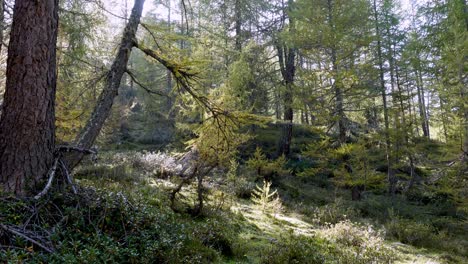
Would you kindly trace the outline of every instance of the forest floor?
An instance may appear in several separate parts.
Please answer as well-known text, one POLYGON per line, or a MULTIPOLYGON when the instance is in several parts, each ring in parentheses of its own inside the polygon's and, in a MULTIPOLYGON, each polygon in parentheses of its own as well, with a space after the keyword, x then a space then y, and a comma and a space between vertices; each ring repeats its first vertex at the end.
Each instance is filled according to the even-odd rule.
MULTIPOLYGON (((256 260, 258 247, 266 247, 271 243, 281 239, 282 234, 287 233, 292 233, 296 235, 313 236, 326 233, 328 230, 324 227, 315 226, 302 220, 305 216, 296 214, 280 213, 274 216, 264 213, 251 203, 242 202, 232 208, 233 210, 241 213, 249 223, 251 223, 258 227, 258 230, 243 230, 240 235, 245 238, 246 243, 251 244, 251 249, 248 253, 248 258, 252 260, 256 260)), ((400 242, 385 241, 389 248, 394 249, 399 258, 394 263, 423 263, 427 264, 446 263, 439 254, 431 252, 425 249, 419 249, 413 246, 404 244, 400 242)))
MULTIPOLYGON (((56 249, 52 254, 45 253, 27 241, 10 240, 11 248, 5 247, 0 250, 0 262, 11 263, 257 263, 467 263, 466 220, 440 215, 435 206, 412 204, 401 198, 389 205, 387 196, 381 195, 369 196, 358 202, 351 201, 349 191, 322 186, 290 176, 281 179, 271 188, 278 190, 281 204, 264 210, 250 198, 240 198, 236 190, 240 187, 227 182, 221 170, 205 179, 205 208, 201 216, 194 217, 186 213, 175 213, 170 208, 168 194, 178 181, 176 177, 161 175, 154 160, 138 152, 104 153, 98 164, 88 164, 79 168, 75 175, 78 184, 93 195, 92 199, 53 193, 43 204, 34 202, 26 208, 37 207, 36 218, 25 210, 22 216, 17 208, 25 207, 24 203, 1 203, 2 221, 12 227, 26 221, 47 230, 54 223, 50 245, 56 249), (424 217, 445 227, 450 226, 454 231, 437 231, 426 223, 424 217), (58 221, 43 220, 50 215, 63 217, 58 221)), ((189 206, 194 203, 196 186, 191 184, 183 188, 178 200, 182 206, 189 206)), ((258 181, 252 181, 242 187, 243 189, 262 184, 258 181)), ((0 231, 2 245, 10 238, 0 231)))
MULTIPOLYGON (((237 230, 238 238, 242 241, 244 250, 242 260, 225 258, 225 263, 266 263, 260 252, 271 252, 272 247, 280 241, 296 237, 323 238, 334 243, 336 239, 340 240, 339 236, 344 234, 336 234, 336 224, 343 223, 344 230, 337 230, 351 233, 355 232, 359 235, 369 236, 373 239, 382 239, 382 246, 388 249, 388 254, 393 255, 388 263, 424 263, 428 264, 445 263, 466 263, 466 258, 462 256, 450 257, 448 252, 435 248, 426 248, 403 243, 393 238, 386 237, 384 233, 385 226, 378 224, 375 219, 356 216, 356 212, 348 208, 343 210, 343 199, 349 199, 348 195, 344 191, 331 190, 327 188, 322 188, 315 185, 301 184, 301 181, 286 179, 282 179, 278 187, 281 195, 290 196, 288 192, 293 188, 293 192, 299 190, 300 194, 295 193, 295 195, 307 200, 308 196, 313 201, 315 196, 321 196, 319 204, 309 204, 305 207, 320 208, 330 208, 325 214, 331 215, 323 217, 332 223, 324 222, 320 214, 324 213, 319 210, 311 215, 302 214, 296 205, 297 200, 287 202, 285 206, 277 210, 264 211, 250 199, 243 199, 233 196, 225 197, 221 206, 215 191, 226 190, 225 182, 215 179, 207 178, 209 189, 208 207, 227 210, 239 216, 237 220, 242 228, 237 230), (351 214, 352 222, 344 213, 351 214), (367 229, 375 229, 376 232, 370 231, 371 235, 367 229), (341 210, 343 215, 332 215, 339 214, 341 210), (382 237, 372 238, 373 235, 382 237), (361 230, 353 230, 354 227, 361 230), (324 204, 325 199, 328 203, 324 204)), ((170 179, 159 179, 156 181, 152 181, 152 185, 158 188, 166 188, 175 184, 170 179)), ((185 188, 182 192, 184 197, 195 197, 195 186, 185 188)), ((354 260, 338 260, 337 263, 354 263, 354 260)), ((461 234, 464 243, 468 243, 461 234)), ((363 260, 356 263, 368 263, 363 260)), ((386 196, 378 198, 388 199, 386 196)), ((413 228, 410 226, 402 228, 413 228)), ((282 245, 287 247, 292 245, 282 245)))

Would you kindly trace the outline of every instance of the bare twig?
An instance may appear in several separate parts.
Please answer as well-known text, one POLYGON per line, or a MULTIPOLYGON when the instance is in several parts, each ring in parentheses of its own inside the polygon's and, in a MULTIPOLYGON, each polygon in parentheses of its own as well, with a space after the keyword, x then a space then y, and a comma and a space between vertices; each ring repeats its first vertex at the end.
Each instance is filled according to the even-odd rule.
POLYGON ((162 49, 158 43, 156 36, 155 36, 151 30, 150 30, 148 25, 144 23, 140 22, 140 24, 151 36, 154 42, 158 49, 162 50, 162 49))
POLYGON ((64 160, 60 159, 59 162, 61 166, 62 170, 62 174, 63 172, 65 175, 65 177, 68 183, 71 187, 74 194, 77 194, 77 190, 74 184, 72 177, 69 172, 67 167, 63 161, 64 160))
POLYGON ((42 191, 33 198, 37 200, 39 199, 45 195, 48 192, 52 185, 53 179, 54 181, 55 174, 57 167, 57 163, 58 165, 59 157, 55 158, 53 165, 50 170, 49 172, 49 176, 48 181, 46 185, 42 191))
POLYGON ((35 240, 13 228, 6 225, 0 223, 0 228, 4 229, 4 230, 9 232, 15 235, 19 236, 36 245, 43 249, 49 253, 53 253, 53 249, 50 248, 35 240))
POLYGON ((151 94, 155 94, 160 96, 169 97, 168 95, 163 92, 159 91, 156 91, 149 88, 142 84, 135 76, 133 72, 132 72, 128 69, 125 70, 125 71, 135 83, 147 92, 151 94))

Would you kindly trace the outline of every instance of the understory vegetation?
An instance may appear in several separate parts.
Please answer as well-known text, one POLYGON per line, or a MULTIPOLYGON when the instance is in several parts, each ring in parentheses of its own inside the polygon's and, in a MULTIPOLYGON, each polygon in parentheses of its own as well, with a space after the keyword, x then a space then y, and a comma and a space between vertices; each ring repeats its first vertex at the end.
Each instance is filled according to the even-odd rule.
POLYGON ((168 172, 171 166, 176 167, 174 154, 148 151, 121 151, 109 150, 100 154, 97 161, 88 161, 75 172, 75 180, 80 187, 77 195, 66 190, 56 191, 39 200, 21 200, 11 197, 2 197, 0 239, 3 246, 0 258, 10 262, 47 263, 259 263, 446 263, 465 263, 467 259, 466 212, 453 200, 441 199, 422 187, 408 195, 399 194, 392 198, 385 195, 384 187, 365 193, 360 201, 353 201, 350 190, 334 184, 334 179, 320 176, 308 176, 304 172, 310 169, 299 161, 290 164, 268 159, 257 149, 246 162, 233 160, 225 169, 214 171, 204 179, 203 192, 206 205, 200 215, 194 217, 188 209, 197 204, 197 184, 193 183, 183 187, 178 198, 178 206, 187 210, 174 212, 171 208, 170 192, 180 181, 179 177, 168 172), (259 163, 271 169, 258 174, 259 163), (292 175, 293 171, 303 166, 300 176, 292 175), (21 231, 24 237, 12 235, 15 230, 21 231), (264 180, 267 174, 274 183, 264 180))
POLYGON ((0 263, 252 263, 265 264, 468 263, 468 8, 466 0, 71 0, 0 0, 0 263))

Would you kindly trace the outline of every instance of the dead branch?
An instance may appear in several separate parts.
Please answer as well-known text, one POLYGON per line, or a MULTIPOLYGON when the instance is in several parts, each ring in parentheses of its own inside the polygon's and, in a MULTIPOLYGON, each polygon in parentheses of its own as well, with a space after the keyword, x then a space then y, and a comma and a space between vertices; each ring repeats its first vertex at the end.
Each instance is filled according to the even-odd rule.
POLYGON ((53 249, 48 247, 44 245, 40 242, 17 230, 12 227, 5 225, 0 223, 0 228, 4 229, 4 230, 13 234, 19 236, 36 245, 43 249, 49 253, 53 253, 53 249))
POLYGON ((49 172, 49 176, 48 181, 46 185, 42 191, 33 198, 37 200, 39 199, 45 195, 48 192, 52 185, 53 179, 54 181, 55 174, 57 167, 57 163, 58 165, 59 157, 55 158, 53 165, 50 170, 49 172))
POLYGON ((184 178, 180 184, 172 191, 170 196, 171 208, 172 210, 176 211, 175 204, 175 200, 177 193, 179 193, 182 188, 185 184, 187 184, 196 176, 198 169, 199 168, 195 167, 192 173, 188 177, 184 178))
POLYGON ((75 185, 74 184, 72 177, 68 170, 67 166, 65 164, 62 159, 59 159, 59 163, 60 163, 62 169, 62 173, 63 173, 68 183, 71 187, 74 194, 77 194, 77 190, 75 185))
POLYGON ((75 152, 80 152, 86 154, 92 154, 96 155, 97 153, 97 151, 93 149, 86 149, 73 146, 60 145, 56 147, 56 152, 70 152, 74 151, 75 152))

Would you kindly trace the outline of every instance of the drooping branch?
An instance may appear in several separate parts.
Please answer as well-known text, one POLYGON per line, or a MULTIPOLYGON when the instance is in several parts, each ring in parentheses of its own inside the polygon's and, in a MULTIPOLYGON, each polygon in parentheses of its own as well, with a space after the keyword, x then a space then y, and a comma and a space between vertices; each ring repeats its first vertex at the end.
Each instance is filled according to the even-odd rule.
POLYGON ((159 95, 160 96, 169 97, 167 94, 161 91, 158 91, 151 89, 150 88, 143 84, 136 78, 135 74, 128 69, 126 69, 126 72, 128 75, 133 81, 135 83, 148 93, 151 94, 159 95))
POLYGON ((143 46, 142 44, 136 43, 135 47, 142 51, 144 53, 158 62, 171 72, 176 82, 179 91, 184 91, 190 94, 194 100, 211 113, 214 118, 220 114, 227 115, 228 113, 217 106, 205 96, 202 95, 193 89, 193 85, 197 80, 197 75, 199 74, 189 67, 178 64, 164 57, 161 53, 156 50, 151 49, 143 46))
POLYGON ((153 40, 157 48, 161 50, 162 49, 158 42, 156 37, 153 32, 152 32, 147 24, 140 22, 140 25, 149 33, 153 40))

